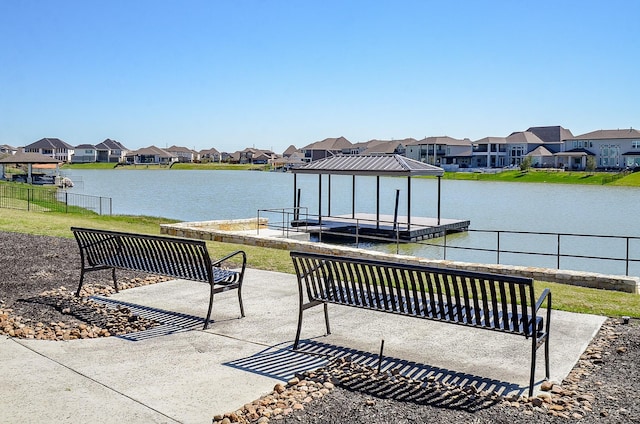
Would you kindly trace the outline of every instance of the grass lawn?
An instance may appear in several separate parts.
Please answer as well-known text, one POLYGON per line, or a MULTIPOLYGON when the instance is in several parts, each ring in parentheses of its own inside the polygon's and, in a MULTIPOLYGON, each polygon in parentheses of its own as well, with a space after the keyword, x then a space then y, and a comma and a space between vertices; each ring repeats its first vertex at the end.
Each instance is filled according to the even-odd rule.
MULTIPOLYGON (((0 231, 24 233, 72 238, 71 226, 84 227, 149 234, 160 234, 159 224, 175 222, 164 218, 140 216, 109 216, 70 214, 51 212, 26 212, 22 210, 0 209, 0 231)), ((551 288, 553 308, 559 310, 616 317, 625 316, 640 317, 640 295, 610 291, 592 289, 547 282, 536 282, 536 292, 540 294, 545 287, 551 288)), ((244 250, 247 254, 249 268, 289 273, 294 273, 292 262, 288 251, 269 248, 213 242, 206 242, 212 257, 221 257, 235 250, 244 250)))
POLYGON ((491 181, 516 182, 543 183, 566 184, 609 185, 640 186, 640 173, 629 174, 618 179, 616 174, 607 172, 564 172, 537 170, 533 169, 526 172, 515 170, 505 171, 493 174, 489 173, 459 172, 446 172, 443 179, 464 180, 491 181))

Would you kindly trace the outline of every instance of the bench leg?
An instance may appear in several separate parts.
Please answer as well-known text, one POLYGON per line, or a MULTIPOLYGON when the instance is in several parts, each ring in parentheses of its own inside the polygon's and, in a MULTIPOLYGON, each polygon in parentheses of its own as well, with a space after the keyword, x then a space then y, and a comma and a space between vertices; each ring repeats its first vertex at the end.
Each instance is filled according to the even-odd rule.
POLYGON ((205 330, 208 328, 211 315, 212 311, 213 302, 214 294, 214 286, 210 284, 211 289, 210 290, 210 297, 207 315, 204 324, 203 330, 205 330))
POLYGON ((115 288, 116 293, 119 293, 118 284, 117 286, 116 269, 114 268, 112 268, 112 277, 114 285, 114 290, 115 288))
POLYGON ((331 334, 330 326, 329 321, 328 308, 328 304, 325 302, 323 305, 324 309, 324 313, 326 329, 326 333, 327 335, 331 334))
POLYGON ((532 341, 531 365, 530 376, 529 393, 529 397, 532 397, 533 393, 533 390, 535 382, 536 359, 537 344, 536 341, 536 337, 531 337, 532 341))
POLYGON ((309 308, 317 305, 321 303, 323 304, 326 330, 326 335, 331 334, 329 322, 328 309, 328 304, 325 302, 313 301, 306 304, 301 304, 299 310, 297 331, 293 347, 295 351, 298 347, 300 338, 302 322, 303 315, 303 311, 309 308))
POLYGON ((238 288, 238 298, 241 315, 241 317, 245 317, 245 315, 242 298, 242 285, 240 284, 238 288))
POLYGON ((79 297, 80 295, 81 288, 83 284, 84 276, 85 273, 84 266, 81 270, 80 280, 79 285, 76 292, 76 297, 79 297))

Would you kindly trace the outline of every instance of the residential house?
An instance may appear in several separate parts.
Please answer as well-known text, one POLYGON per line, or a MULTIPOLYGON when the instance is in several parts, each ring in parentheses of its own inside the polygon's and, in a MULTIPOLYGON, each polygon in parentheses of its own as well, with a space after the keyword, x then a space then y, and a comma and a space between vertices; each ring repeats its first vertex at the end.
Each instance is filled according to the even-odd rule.
POLYGON ((486 137, 476 141, 472 142, 472 167, 494 167, 518 166, 521 164, 526 155, 540 146, 546 143, 532 132, 524 131, 511 133, 508 137, 486 137))
POLYGON ((441 166, 446 165, 454 165, 466 167, 471 166, 471 142, 468 138, 458 139, 447 136, 435 136, 433 137, 425 137, 424 139, 408 143, 406 147, 406 156, 412 159, 428 164, 441 166))
POLYGON ((96 145, 97 158, 96 159, 97 162, 120 163, 124 162, 128 149, 120 143, 118 141, 107 138, 102 142, 96 145))
POLYGON ((53 158, 63 162, 70 162, 71 158, 74 153, 74 147, 57 138, 44 138, 24 147, 23 151, 27 153, 39 153, 53 158))
POLYGON ((375 139, 364 142, 356 143, 352 145, 350 154, 392 154, 405 155, 406 149, 406 145, 412 142, 416 139, 408 138, 403 140, 379 140, 375 139))
POLYGON ((287 158, 294 154, 294 153, 298 152, 298 149, 293 145, 291 145, 283 152, 282 157, 287 158))
POLYGON ((308 145, 302 148, 304 155, 305 161, 309 162, 329 157, 338 154, 352 154, 352 143, 343 136, 336 138, 328 138, 308 145))
POLYGON ((9 155, 7 154, 13 155, 17 153, 18 149, 9 145, 3 144, 1 145, 0 146, 0 155, 9 155))
POLYGON ((640 131, 632 128, 628 129, 606 130, 598 130, 563 140, 565 150, 557 155, 559 159, 564 161, 558 163, 569 169, 581 170, 586 168, 587 156, 593 156, 595 160, 595 167, 604 169, 636 168, 640 166, 640 131))
POLYGON ((166 152, 178 158, 178 161, 182 163, 190 163, 195 162, 199 160, 199 153, 193 150, 186 147, 178 146, 174 145, 163 150, 167 151, 166 152))
POLYGON ((210 148, 212 149, 201 150, 199 153, 200 160, 204 162, 220 162, 221 160, 221 155, 219 151, 214 148, 210 148))
POLYGON ((126 162, 129 164, 151 164, 168 165, 178 161, 178 157, 169 153, 164 150, 152 145, 151 146, 134 151, 128 152, 126 156, 126 162))
POLYGON ((97 151, 96 146, 89 144, 82 144, 75 147, 73 155, 71 157, 71 163, 95 163, 97 160, 97 151))

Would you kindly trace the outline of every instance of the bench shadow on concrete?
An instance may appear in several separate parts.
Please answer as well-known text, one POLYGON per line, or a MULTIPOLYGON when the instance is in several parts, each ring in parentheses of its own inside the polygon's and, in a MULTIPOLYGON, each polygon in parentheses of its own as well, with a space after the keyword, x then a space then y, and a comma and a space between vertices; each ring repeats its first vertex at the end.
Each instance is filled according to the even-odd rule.
MULTIPOLYGON (((435 388, 435 384, 423 384, 398 386, 393 384, 393 374, 399 374, 406 377, 425 382, 440 383, 465 388, 473 386, 479 391, 489 391, 503 395, 510 394, 523 395, 529 389, 513 383, 495 380, 442 368, 385 356, 380 364, 380 370, 390 377, 385 381, 366 379, 357 379, 341 385, 347 389, 362 392, 376 397, 393 399, 440 407, 460 409, 471 411, 485 408, 500 401, 481 396, 456 395, 450 391, 435 388)), ((377 369, 380 356, 371 353, 311 340, 300 341, 299 349, 293 352, 291 341, 270 347, 249 357, 228 362, 223 365, 283 381, 287 381, 302 372, 316 369, 327 365, 331 359, 348 358, 353 362, 377 369)))
POLYGON ((134 314, 157 322, 158 326, 141 331, 118 336, 117 337, 123 339, 133 341, 140 341, 156 337, 160 337, 182 332, 202 329, 205 320, 202 317, 171 311, 161 309, 104 297, 92 297, 91 299, 104 305, 111 308, 126 307, 134 314))

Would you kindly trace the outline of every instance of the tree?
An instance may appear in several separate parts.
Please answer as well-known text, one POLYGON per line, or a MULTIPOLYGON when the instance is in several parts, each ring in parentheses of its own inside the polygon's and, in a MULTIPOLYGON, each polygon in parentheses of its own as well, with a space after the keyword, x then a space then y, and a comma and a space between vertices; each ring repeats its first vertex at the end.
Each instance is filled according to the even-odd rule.
POLYGON ((524 157, 520 165, 520 167, 521 171, 525 172, 529 170, 531 168, 532 160, 530 156, 525 156, 527 157, 524 157))
POLYGON ((596 168, 596 164, 595 157, 593 156, 587 156, 585 168, 585 171, 592 173, 594 172, 596 168))

